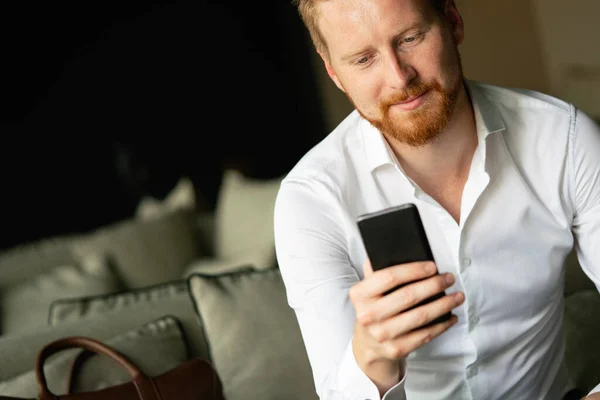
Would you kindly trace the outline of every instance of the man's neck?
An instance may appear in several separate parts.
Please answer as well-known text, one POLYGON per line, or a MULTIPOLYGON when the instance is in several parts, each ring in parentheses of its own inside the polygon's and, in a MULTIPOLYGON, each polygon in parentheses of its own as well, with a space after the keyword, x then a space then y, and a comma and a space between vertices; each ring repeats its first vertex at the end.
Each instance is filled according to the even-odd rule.
POLYGON ((422 147, 416 148, 398 142, 388 141, 405 173, 423 190, 435 199, 457 219, 459 217, 460 203, 463 189, 468 177, 473 156, 478 144, 477 131, 473 108, 466 89, 463 84, 456 104, 454 114, 447 126, 433 142, 422 147))
POLYGON ((473 155, 478 143, 476 126, 473 108, 466 91, 464 85, 459 95, 453 116, 446 127, 434 141, 422 147, 415 148, 398 142, 388 141, 404 170, 415 181, 427 180, 426 181, 460 177, 464 175, 465 171, 468 173, 473 155))

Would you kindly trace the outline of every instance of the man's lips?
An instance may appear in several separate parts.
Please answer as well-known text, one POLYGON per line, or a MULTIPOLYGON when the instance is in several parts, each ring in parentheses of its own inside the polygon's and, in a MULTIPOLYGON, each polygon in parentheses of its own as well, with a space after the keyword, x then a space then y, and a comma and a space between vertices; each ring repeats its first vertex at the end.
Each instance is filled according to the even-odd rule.
POLYGON ((418 107, 422 104, 424 97, 428 92, 427 90, 426 92, 424 92, 418 96, 414 96, 404 101, 393 104, 392 105, 392 106, 396 106, 406 111, 409 111, 414 109, 418 107))

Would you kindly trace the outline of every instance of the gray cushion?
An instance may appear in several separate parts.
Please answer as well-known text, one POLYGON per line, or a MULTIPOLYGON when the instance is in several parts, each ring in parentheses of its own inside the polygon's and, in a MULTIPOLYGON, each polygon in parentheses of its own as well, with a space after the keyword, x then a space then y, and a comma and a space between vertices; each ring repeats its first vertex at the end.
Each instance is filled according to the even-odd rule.
POLYGON ((566 343, 566 361, 569 373, 576 386, 587 392, 600 383, 600 321, 599 317, 600 303, 600 294, 595 290, 584 290, 569 296, 565 299, 565 309, 564 324, 566 343))
POLYGON ((91 253, 107 253, 113 257, 122 279, 129 288, 139 288, 160 283, 171 280, 179 279, 189 262, 202 256, 195 212, 187 209, 179 209, 147 219, 131 219, 101 228, 81 237, 73 247, 75 254, 84 255, 91 253))
POLYGON ((203 259, 193 260, 183 273, 183 277, 186 278, 194 274, 215 275, 234 273, 241 270, 251 269, 255 269, 254 264, 233 260, 224 260, 212 258, 205 258, 203 259))
POLYGON ((164 315, 173 315, 180 321, 189 344, 192 356, 197 357, 208 357, 207 343, 202 328, 196 315, 189 291, 188 282, 182 279, 161 284, 107 295, 91 296, 72 299, 63 299, 53 302, 50 308, 48 319, 49 325, 58 326, 65 324, 76 325, 83 325, 100 322, 110 326, 119 326, 123 329, 130 329, 148 321, 156 319, 164 315))
POLYGON ((71 246, 78 238, 74 236, 58 236, 47 238, 25 244, 0 252, 0 288, 9 287, 23 282, 59 265, 71 265, 77 261, 71 251, 71 246))
MULTIPOLYGON (((185 362, 188 358, 188 354, 182 331, 177 320, 170 316, 166 316, 156 321, 154 321, 105 341, 104 342, 122 354, 148 375, 155 376, 162 374, 185 362)), ((132 379, 125 370, 108 357, 100 355, 95 355, 86 360, 76 377, 74 392, 81 391, 93 391, 130 381, 132 379)), ((58 353, 47 359, 44 366, 44 373, 50 390, 56 395, 66 394, 68 377, 74 357, 79 353, 81 349, 69 349, 58 353)), ((31 364, 30 370, 8 380, 0 382, 0 395, 33 398, 37 396, 38 390, 35 372, 35 365, 31 364)))
POLYGON ((266 179, 252 179, 233 169, 225 169, 215 211, 214 232, 215 258, 220 261, 231 261, 238 264, 251 264, 256 269, 267 269, 276 265, 276 261, 273 226, 273 217, 275 200, 282 178, 266 179))
POLYGON ((191 292, 209 341, 212 360, 223 383, 225 397, 229 400, 244 400, 251 399, 272 400, 317 399, 309 362, 295 315, 287 302, 285 288, 278 269, 257 271, 252 269, 216 276, 193 274, 189 277, 191 292))
POLYGON ((0 290, 0 328, 3 335, 10 335, 47 325, 48 308, 53 301, 59 298, 115 292, 121 288, 121 283, 106 257, 91 255, 77 263, 57 266, 25 281, 0 290))

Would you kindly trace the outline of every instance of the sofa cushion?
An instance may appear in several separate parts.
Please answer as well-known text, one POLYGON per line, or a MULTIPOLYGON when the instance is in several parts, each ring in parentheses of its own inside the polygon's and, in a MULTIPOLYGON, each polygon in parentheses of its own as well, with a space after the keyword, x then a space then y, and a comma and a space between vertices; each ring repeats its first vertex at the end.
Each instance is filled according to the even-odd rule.
POLYGON ((10 335, 47 325, 48 312, 51 302, 59 298, 72 297, 93 294, 109 293, 121 289, 121 283, 106 257, 92 254, 86 257, 79 262, 71 265, 61 265, 47 270, 28 280, 0 290, 0 328, 3 335, 10 335))
POLYGON ((62 299, 54 301, 49 310, 48 321, 50 325, 55 326, 66 324, 76 324, 85 325, 91 322, 102 322, 111 326, 119 326, 123 329, 129 329, 165 315, 173 315, 181 322, 192 356, 207 358, 208 354, 207 345, 202 328, 197 317, 186 280, 176 280, 161 284, 104 295, 83 297, 71 299, 62 299))
POLYGON ((128 288, 139 288, 161 283, 167 281, 178 279, 189 262, 202 256, 200 249, 196 217, 193 210, 183 209, 178 209, 173 211, 158 215, 154 215, 147 219, 131 219, 101 228, 82 237, 74 246, 74 252, 79 255, 104 252, 111 255, 114 259, 120 275, 128 288))
POLYGON ((214 212, 208 212, 198 212, 196 220, 198 232, 202 248, 206 254, 207 257, 214 257, 215 251, 215 216, 214 212))
POLYGON ((295 314, 287 302, 285 289, 278 269, 257 271, 251 269, 229 274, 214 276, 195 274, 190 276, 189 281, 192 295, 210 345, 211 358, 223 383, 225 397, 229 400, 256 399, 267 400, 284 399, 289 400, 300 399, 304 400, 317 398, 312 378, 312 374, 295 314))
POLYGON ((157 199, 151 196, 146 196, 141 199, 136 209, 135 214, 137 218, 146 219, 150 219, 160 217, 166 213, 181 209, 196 210, 195 189, 192 180, 188 177, 181 177, 173 189, 168 193, 164 199, 157 199))
MULTIPOLYGON (((104 341, 108 345, 121 353, 148 375, 155 376, 174 368, 188 360, 188 353, 182 331, 177 320, 169 315, 104 341)), ((99 390, 106 387, 120 384, 132 380, 125 369, 117 365, 113 360, 101 355, 95 355, 84 362, 76 377, 74 392, 99 390)), ((44 366, 45 374, 49 389, 56 395, 66 394, 68 376, 74 357, 82 350, 78 349, 70 349, 58 353, 47 360, 44 366)), ((13 378, 0 383, 0 394, 6 396, 13 396, 31 398, 35 398, 38 394, 35 370, 35 365, 30 365, 31 369, 13 378)))
POLYGON ((600 295, 597 290, 583 290, 566 297, 565 302, 564 329, 566 344, 566 350, 565 357, 570 376, 576 386, 587 393, 597 385, 600 381, 600 321, 597 316, 600 309, 600 295))
POLYGON ((71 250, 72 244, 77 240, 78 236, 58 236, 54 237, 46 238, 34 242, 28 243, 5 250, 0 253, 0 289, 16 285, 40 274, 59 265, 70 265, 78 262, 71 250))
POLYGON ((260 180, 248 178, 236 170, 226 170, 223 177, 215 213, 215 257, 219 260, 233 261, 233 265, 250 264, 259 269, 272 268, 276 262, 274 241, 273 220, 274 205, 281 179, 260 180))
POLYGON ((242 263, 235 260, 225 260, 210 258, 194 260, 186 269, 182 277, 187 278, 192 275, 197 274, 218 275, 237 272, 249 269, 256 269, 252 263, 242 263))

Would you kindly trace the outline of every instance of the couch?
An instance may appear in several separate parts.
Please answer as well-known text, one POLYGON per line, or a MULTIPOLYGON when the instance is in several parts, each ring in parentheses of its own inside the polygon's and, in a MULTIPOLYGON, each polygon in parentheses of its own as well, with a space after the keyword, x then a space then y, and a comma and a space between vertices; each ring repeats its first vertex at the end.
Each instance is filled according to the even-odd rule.
MULTIPOLYGON (((0 396, 36 397, 34 368, 37 353, 44 344, 64 336, 83 335, 102 340, 116 348, 151 375, 161 374, 193 357, 211 360, 220 376, 227 400, 316 399, 312 375, 295 316, 287 303, 285 290, 276 261, 272 231, 273 207, 280 180, 252 180, 233 170, 225 171, 216 209, 213 213, 200 212, 195 206, 193 185, 184 177, 165 200, 146 198, 140 204, 134 217, 85 233, 48 238, 13 248, 0 254, 0 396)), ((565 307, 564 329, 567 346, 567 361, 572 378, 581 389, 589 390, 600 381, 600 323, 596 315, 600 305, 600 295, 578 266, 576 257, 571 254, 566 264, 565 307)), ((75 391, 95 390, 127 381, 129 376, 103 357, 92 357, 85 364, 74 386, 75 391)), ((72 349, 54 356, 46 362, 45 371, 50 389, 57 394, 65 393, 69 365, 77 351, 72 349)))

